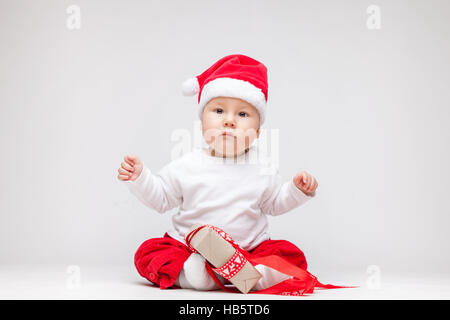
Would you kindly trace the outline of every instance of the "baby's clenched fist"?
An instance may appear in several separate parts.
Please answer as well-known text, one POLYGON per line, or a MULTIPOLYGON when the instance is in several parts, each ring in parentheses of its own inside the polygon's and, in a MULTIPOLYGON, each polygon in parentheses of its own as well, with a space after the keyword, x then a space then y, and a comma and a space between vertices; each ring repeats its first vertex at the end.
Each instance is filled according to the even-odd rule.
POLYGON ((308 173, 304 171, 303 171, 299 173, 293 178, 293 181, 297 188, 301 190, 303 192, 308 195, 312 195, 314 193, 318 186, 317 180, 311 175, 308 173))
POLYGON ((135 181, 140 175, 143 169, 143 164, 141 160, 137 156, 133 155, 125 155, 124 160, 121 164, 121 166, 118 170, 119 174, 117 179, 124 181, 129 181, 127 180, 135 181))

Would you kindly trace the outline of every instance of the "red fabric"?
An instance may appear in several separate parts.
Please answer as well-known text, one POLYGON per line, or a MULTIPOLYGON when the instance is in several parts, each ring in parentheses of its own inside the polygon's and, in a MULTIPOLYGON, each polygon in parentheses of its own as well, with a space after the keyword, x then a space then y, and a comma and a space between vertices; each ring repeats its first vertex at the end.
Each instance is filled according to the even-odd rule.
MULTIPOLYGON (((247 253, 243 252, 250 261, 253 258, 266 257, 272 255, 274 255, 282 257, 292 264, 304 270, 308 269, 307 268, 307 262, 304 253, 296 246, 290 242, 285 240, 266 240, 258 246, 252 250, 247 253)), ((253 266, 257 264, 252 262, 253 266)))
MULTIPOLYGON (((140 275, 163 289, 171 287, 174 283, 185 262, 191 253, 188 247, 184 244, 172 238, 166 233, 163 238, 155 238, 145 241, 138 249, 135 255, 135 265, 137 270, 140 275)), ((242 251, 247 258, 258 258, 273 255, 282 257, 294 265, 306 270, 307 265, 305 257, 302 251, 293 244, 285 240, 266 240, 257 247, 248 252, 242 251)))
POLYGON ((190 255, 191 253, 186 245, 170 237, 166 233, 163 238, 156 238, 150 239, 142 243, 135 254, 134 261, 137 270, 140 275, 158 286, 162 289, 165 289, 172 286, 181 270, 184 263, 190 255))
POLYGON ((244 55, 236 54, 232 55, 229 55, 220 59, 209 68, 201 74, 197 76, 199 87, 198 102, 200 103, 201 94, 204 86, 209 82, 218 78, 232 78, 249 82, 262 91, 267 102, 268 95, 267 69, 264 64, 254 59, 244 55))

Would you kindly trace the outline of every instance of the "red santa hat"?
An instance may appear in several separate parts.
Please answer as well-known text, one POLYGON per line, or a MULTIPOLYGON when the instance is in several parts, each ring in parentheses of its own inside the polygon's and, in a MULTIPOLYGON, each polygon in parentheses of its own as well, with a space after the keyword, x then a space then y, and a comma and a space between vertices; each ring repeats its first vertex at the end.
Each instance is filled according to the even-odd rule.
POLYGON ((265 119, 265 113, 267 102, 268 93, 267 70, 264 64, 254 59, 244 55, 236 54, 223 57, 201 74, 185 81, 182 86, 182 93, 187 96, 192 96, 198 93, 198 110, 199 118, 201 119, 205 105, 213 98, 220 96, 238 98, 248 102, 258 110, 260 115, 260 124, 262 125, 265 119))

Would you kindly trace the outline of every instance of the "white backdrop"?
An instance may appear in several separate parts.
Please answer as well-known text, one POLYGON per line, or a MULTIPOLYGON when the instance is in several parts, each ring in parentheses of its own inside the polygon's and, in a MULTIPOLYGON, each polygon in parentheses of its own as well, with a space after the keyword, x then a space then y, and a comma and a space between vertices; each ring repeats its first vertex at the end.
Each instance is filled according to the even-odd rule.
POLYGON ((126 153, 137 154, 154 173, 171 160, 172 132, 184 128, 193 132, 196 116, 196 97, 182 97, 180 85, 186 78, 199 74, 221 57, 235 53, 246 54, 266 64, 269 78, 269 103, 265 129, 279 129, 280 174, 287 180, 302 169, 310 172, 319 182, 316 199, 286 214, 269 220, 272 237, 291 240, 304 251, 311 269, 342 269, 365 273, 368 265, 375 265, 387 272, 447 272, 450 268, 450 208, 448 193, 450 189, 450 63, 450 3, 446 1, 227 1, 80 1, 24 1, 0 0, 0 161, 2 172, 0 183, 0 263, 5 265, 62 264, 132 265, 134 253, 140 243, 149 238, 162 236, 169 227, 174 210, 161 215, 142 205, 117 178, 117 169, 126 153), (75 18, 73 8, 81 10, 80 21, 75 18))

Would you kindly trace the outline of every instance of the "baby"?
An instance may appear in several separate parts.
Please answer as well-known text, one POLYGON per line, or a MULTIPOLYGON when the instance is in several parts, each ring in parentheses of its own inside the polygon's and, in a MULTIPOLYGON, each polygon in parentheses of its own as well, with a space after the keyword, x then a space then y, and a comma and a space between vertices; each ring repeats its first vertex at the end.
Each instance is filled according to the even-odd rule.
MULTIPOLYGON (((199 290, 215 290, 219 285, 210 277, 205 266, 205 260, 199 253, 192 253, 184 243, 184 239, 192 225, 200 223, 217 226, 227 232, 240 247, 255 257, 277 255, 306 271, 306 260, 301 250, 287 240, 272 240, 269 235, 267 215, 280 215, 297 207, 314 197, 318 184, 315 178, 305 171, 296 174, 291 181, 282 182, 277 170, 270 171, 270 161, 252 143, 259 138, 260 128, 264 121, 267 102, 267 69, 262 63, 244 55, 229 55, 219 60, 204 72, 183 84, 183 94, 188 95, 198 94, 198 114, 202 124, 202 133, 208 148, 196 148, 163 167, 157 174, 153 174, 136 155, 126 155, 118 171, 118 179, 126 182, 134 195, 147 206, 161 213, 179 206, 178 212, 172 217, 173 227, 161 238, 149 239, 140 246, 135 255, 135 265, 140 275, 163 289, 172 287, 191 288, 199 290)), ((258 265, 258 271, 263 275, 254 288, 258 291, 272 286, 290 277, 272 269, 258 265)))

